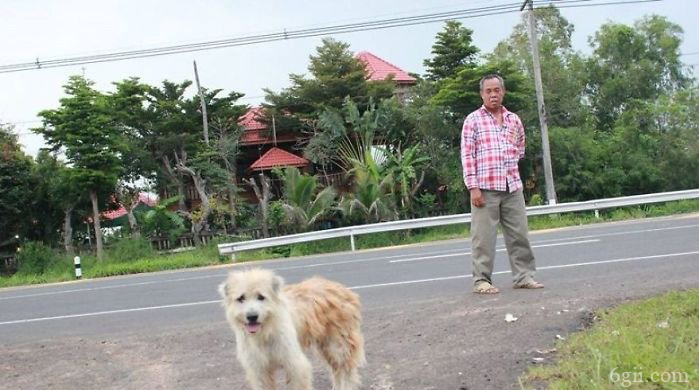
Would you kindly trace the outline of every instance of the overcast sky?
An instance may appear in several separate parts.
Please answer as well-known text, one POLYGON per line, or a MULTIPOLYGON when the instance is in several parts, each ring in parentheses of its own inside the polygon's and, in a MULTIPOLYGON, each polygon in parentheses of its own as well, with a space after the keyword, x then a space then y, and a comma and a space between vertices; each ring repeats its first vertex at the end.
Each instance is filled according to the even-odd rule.
MULTIPOLYGON (((137 0, 102 1, 84 0, 1 0, 0 5, 0 66, 31 61, 73 57, 253 35, 374 20, 512 3, 516 0, 354 0, 350 1, 290 0, 227 0, 137 0)), ((34 155, 43 144, 41 138, 28 130, 40 125, 36 114, 43 109, 56 108, 63 93, 63 86, 72 74, 82 74, 94 81, 99 90, 112 91, 112 82, 135 76, 148 84, 159 85, 165 79, 173 81, 193 80, 192 60, 197 60, 202 86, 246 93, 243 103, 256 104, 262 100, 263 87, 277 91, 288 86, 288 73, 306 73, 309 57, 320 43, 320 37, 316 37, 149 58, 10 73, 0 73, 0 123, 14 123, 26 153, 34 155)), ((575 27, 573 42, 576 50, 589 53, 588 39, 602 24, 611 21, 630 24, 647 14, 661 14, 684 29, 683 53, 699 53, 699 0, 664 0, 650 3, 563 9, 562 13, 575 27)), ((369 51, 409 72, 424 73, 423 60, 429 57, 436 33, 442 29, 442 22, 389 29, 335 35, 334 38, 350 43, 352 51, 369 51)), ((460 20, 474 32, 474 43, 484 52, 489 52, 501 40, 507 38, 520 17, 518 13, 460 20)), ((699 64, 699 55, 682 56, 685 64, 699 64)))

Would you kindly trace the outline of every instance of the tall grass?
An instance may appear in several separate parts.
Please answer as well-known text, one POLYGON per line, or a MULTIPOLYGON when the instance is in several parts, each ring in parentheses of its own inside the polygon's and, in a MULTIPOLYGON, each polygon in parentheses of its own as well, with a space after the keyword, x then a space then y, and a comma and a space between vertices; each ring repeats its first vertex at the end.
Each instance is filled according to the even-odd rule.
POLYGON ((522 379, 527 388, 538 387, 544 382, 549 389, 614 389, 631 387, 638 388, 695 389, 699 388, 699 311, 699 289, 680 292, 673 292, 643 301, 623 305, 599 313, 600 321, 587 331, 575 334, 558 345, 558 359, 553 365, 533 367, 522 379), (674 378, 667 382, 663 378, 674 378))

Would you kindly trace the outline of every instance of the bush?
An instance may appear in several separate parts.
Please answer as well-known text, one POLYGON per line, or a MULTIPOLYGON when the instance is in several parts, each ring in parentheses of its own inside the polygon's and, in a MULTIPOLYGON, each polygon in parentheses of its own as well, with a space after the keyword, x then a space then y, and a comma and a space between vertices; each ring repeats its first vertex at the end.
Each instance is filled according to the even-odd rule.
POLYGON ((111 260, 118 262, 127 262, 156 255, 149 241, 143 238, 126 237, 126 238, 119 239, 109 251, 107 257, 111 260))
POLYGON ((544 202, 543 197, 539 194, 533 194, 529 201, 529 206, 539 206, 544 204, 544 202))
POLYGON ((38 275, 43 273, 59 261, 59 255, 52 249, 41 242, 28 242, 20 248, 17 258, 18 262, 18 273, 27 275, 32 274, 38 275))

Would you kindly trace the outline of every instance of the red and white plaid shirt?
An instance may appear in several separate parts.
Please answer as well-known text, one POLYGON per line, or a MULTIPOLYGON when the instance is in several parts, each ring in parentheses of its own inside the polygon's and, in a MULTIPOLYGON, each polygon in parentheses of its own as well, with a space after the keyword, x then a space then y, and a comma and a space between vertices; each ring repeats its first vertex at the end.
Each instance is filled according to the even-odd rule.
POLYGON ((518 160, 524 157, 525 149, 525 135, 522 123, 518 116, 503 107, 503 124, 499 127, 495 118, 483 105, 482 107, 468 115, 464 122, 461 141, 461 154, 464 182, 469 190, 476 188, 487 190, 506 191, 515 192, 523 187, 518 168, 518 160))

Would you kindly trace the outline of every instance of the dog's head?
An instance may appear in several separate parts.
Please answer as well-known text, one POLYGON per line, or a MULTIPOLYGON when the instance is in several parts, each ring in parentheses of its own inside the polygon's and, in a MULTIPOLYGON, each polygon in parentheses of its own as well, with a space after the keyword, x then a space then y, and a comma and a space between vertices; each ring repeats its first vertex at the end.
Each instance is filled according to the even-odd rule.
POLYGON ((222 296, 227 318, 230 324, 241 328, 251 335, 261 332, 267 323, 273 319, 279 303, 279 293, 283 285, 283 279, 269 270, 257 269, 252 270, 231 272, 224 283, 219 286, 219 292, 222 296))

